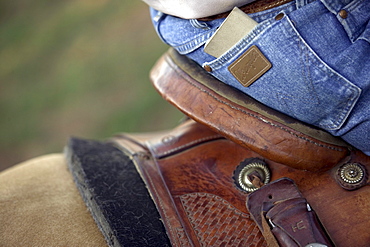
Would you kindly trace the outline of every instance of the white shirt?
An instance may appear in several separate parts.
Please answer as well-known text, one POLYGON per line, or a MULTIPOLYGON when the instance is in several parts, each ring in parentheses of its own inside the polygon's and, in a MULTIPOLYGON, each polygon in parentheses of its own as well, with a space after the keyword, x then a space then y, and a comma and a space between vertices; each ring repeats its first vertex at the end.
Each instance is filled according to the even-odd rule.
POLYGON ((186 19, 192 19, 206 17, 232 10, 235 6, 239 7, 252 2, 256 0, 142 0, 155 9, 164 13, 186 19))

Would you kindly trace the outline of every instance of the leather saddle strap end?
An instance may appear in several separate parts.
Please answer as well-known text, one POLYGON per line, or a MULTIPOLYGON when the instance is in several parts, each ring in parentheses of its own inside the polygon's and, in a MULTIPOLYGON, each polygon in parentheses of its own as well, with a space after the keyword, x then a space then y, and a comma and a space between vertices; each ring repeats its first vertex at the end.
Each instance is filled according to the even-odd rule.
POLYGON ((270 246, 286 246, 293 247, 306 246, 310 244, 317 243, 327 246, 333 246, 333 245, 319 221, 314 211, 313 211, 292 180, 283 178, 264 186, 260 189, 252 193, 248 197, 247 206, 250 212, 270 246))

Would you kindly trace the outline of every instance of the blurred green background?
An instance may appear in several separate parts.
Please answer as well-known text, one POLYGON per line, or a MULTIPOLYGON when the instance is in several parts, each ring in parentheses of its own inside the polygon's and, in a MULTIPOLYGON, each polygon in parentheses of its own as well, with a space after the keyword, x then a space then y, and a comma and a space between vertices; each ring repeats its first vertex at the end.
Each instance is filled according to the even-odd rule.
POLYGON ((21 0, 0 1, 0 170, 30 158, 45 154, 62 151, 70 136, 75 136, 92 139, 102 140, 120 132, 142 132, 172 128, 178 123, 182 116, 180 112, 161 98, 150 83, 148 75, 156 60, 167 50, 167 46, 161 43, 152 27, 147 6, 142 1, 102 0, 77 0, 51 1, 37 0, 33 1, 21 0))

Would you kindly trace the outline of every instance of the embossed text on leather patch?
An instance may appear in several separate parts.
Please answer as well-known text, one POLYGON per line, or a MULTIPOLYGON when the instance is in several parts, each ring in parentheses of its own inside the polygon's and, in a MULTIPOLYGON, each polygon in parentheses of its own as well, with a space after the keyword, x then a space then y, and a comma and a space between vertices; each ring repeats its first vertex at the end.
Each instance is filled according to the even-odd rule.
POLYGON ((239 58, 231 64, 228 68, 230 72, 243 86, 247 87, 249 86, 271 68, 272 66, 268 59, 264 56, 257 46, 252 46, 239 58))

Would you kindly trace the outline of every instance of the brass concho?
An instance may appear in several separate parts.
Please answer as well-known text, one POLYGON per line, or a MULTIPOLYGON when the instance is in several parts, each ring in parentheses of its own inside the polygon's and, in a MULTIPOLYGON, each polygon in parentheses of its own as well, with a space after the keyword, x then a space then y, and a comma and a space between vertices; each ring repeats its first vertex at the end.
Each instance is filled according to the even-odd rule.
POLYGON ((270 179, 270 172, 265 162, 260 159, 256 158, 251 158, 253 159, 247 159, 240 163, 240 165, 239 165, 234 173, 234 177, 235 183, 239 189, 241 189, 247 192, 252 192, 258 189, 259 187, 254 185, 250 178, 250 175, 257 175, 258 179, 260 180, 261 184, 265 184, 269 183, 270 179))
POLYGON ((365 185, 368 177, 367 172, 365 167, 358 163, 348 163, 343 165, 339 168, 337 173, 338 181, 343 188, 347 190, 352 190, 357 189, 365 185))

